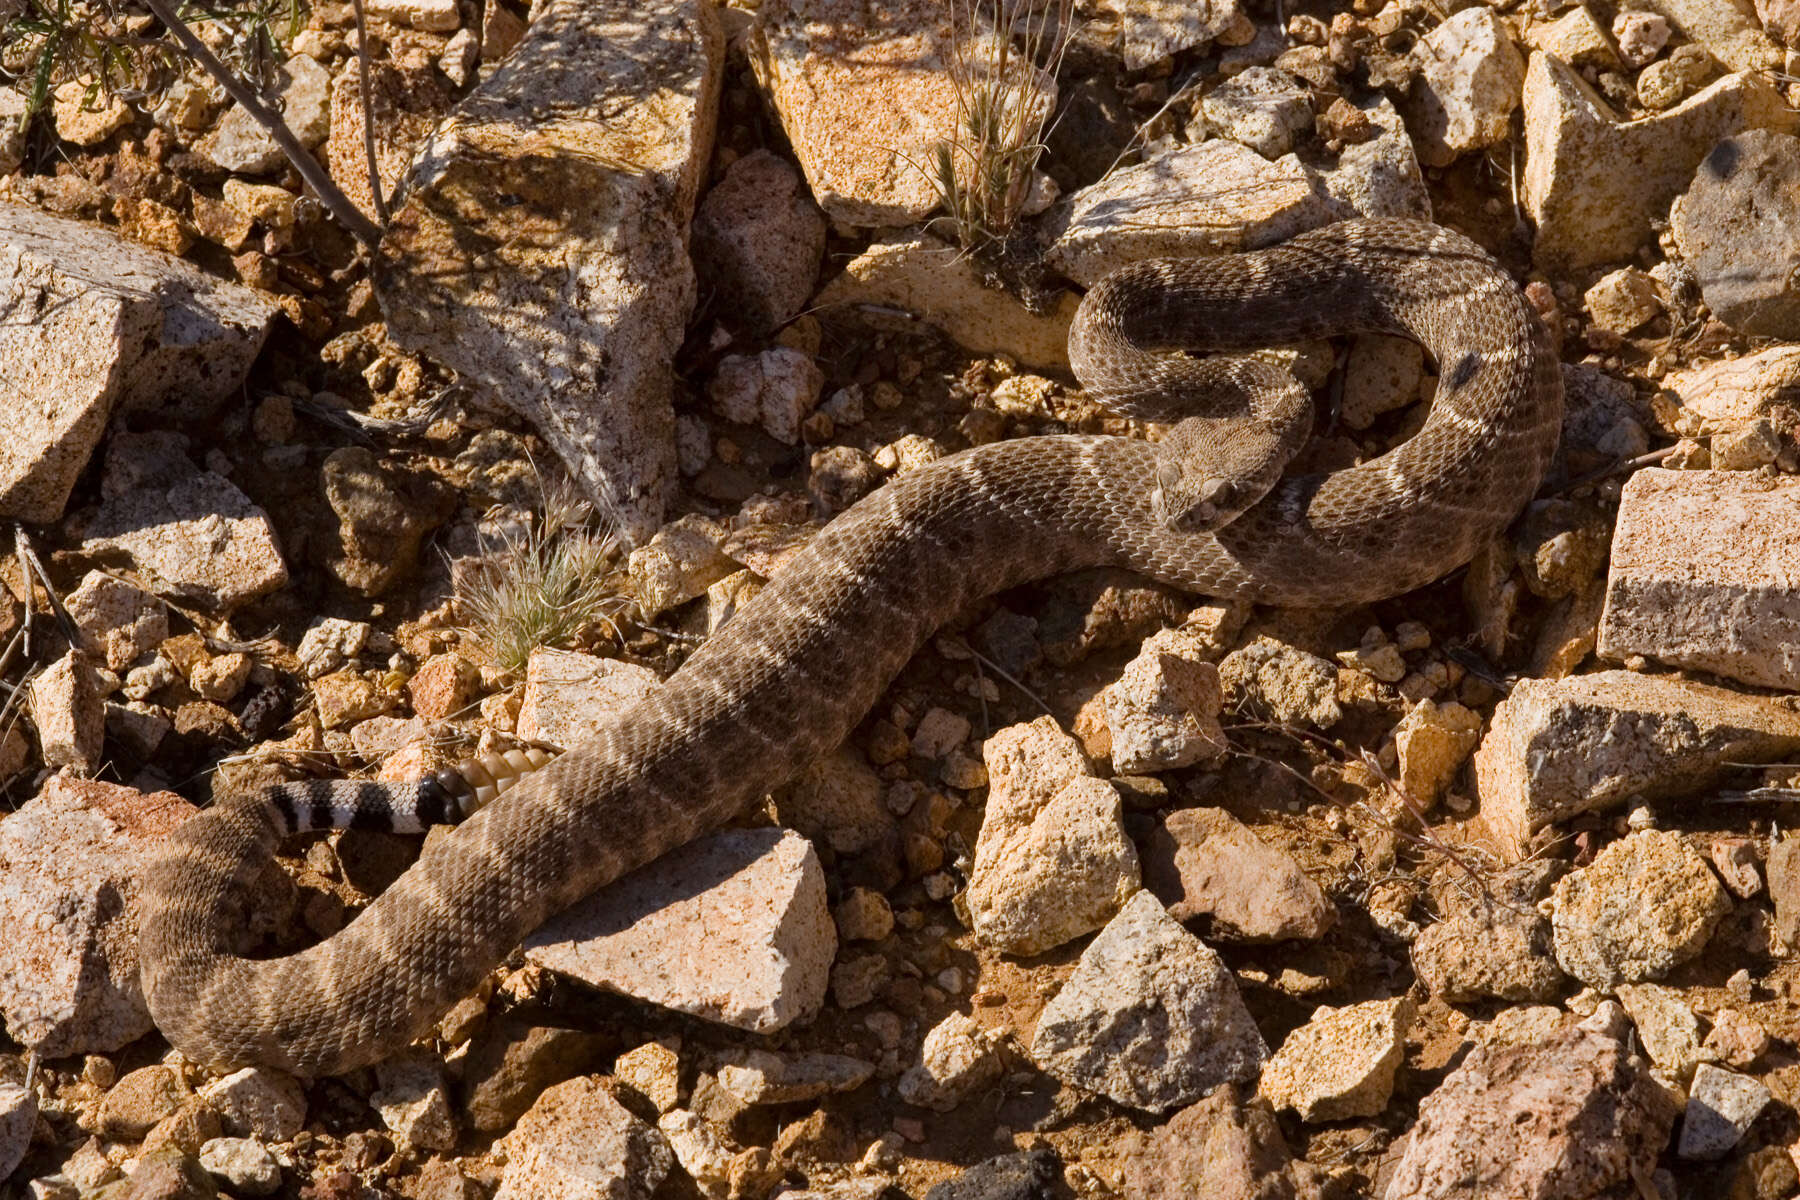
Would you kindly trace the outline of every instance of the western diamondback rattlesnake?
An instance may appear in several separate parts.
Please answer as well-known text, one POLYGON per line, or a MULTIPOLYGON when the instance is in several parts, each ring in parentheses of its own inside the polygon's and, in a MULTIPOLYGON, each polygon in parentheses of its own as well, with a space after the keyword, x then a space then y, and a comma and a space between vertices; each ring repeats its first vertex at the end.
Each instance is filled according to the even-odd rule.
MULTIPOLYGON (((424 850, 417 863, 341 931, 299 954, 261 962, 238 956, 233 942, 281 835, 361 813, 376 824, 414 827, 465 808, 467 791, 453 775, 404 786, 345 783, 287 784, 221 802, 178 829, 148 868, 143 895, 142 982, 156 1024, 185 1055, 218 1065, 269 1064, 311 1076, 378 1060, 416 1038, 548 915, 731 817, 844 739, 930 632, 981 595, 1078 567, 1121 566, 1195 593, 1280 605, 1338 606, 1406 593, 1463 563, 1531 498, 1556 445, 1563 407, 1559 368, 1540 322, 1507 275, 1467 238, 1424 223, 1367 220, 1328 227, 1249 255, 1135 264, 1104 281, 1083 300, 1069 344, 1076 373, 1095 397, 1156 420, 1193 410, 1192 381, 1223 387, 1239 405, 1265 399, 1265 375, 1159 350, 1238 350, 1356 331, 1393 331, 1416 338, 1440 363, 1440 386, 1423 428, 1393 451, 1349 470, 1287 478, 1216 532, 1179 532, 1168 523, 1216 524, 1263 485, 1218 484, 1218 463, 1187 471, 1145 440, 1075 435, 1016 439, 968 450, 896 478, 831 522, 659 690, 424 850)), ((1288 450, 1263 447, 1243 471, 1257 477, 1288 450)), ((1202 435, 1198 455, 1219 457, 1202 435)))

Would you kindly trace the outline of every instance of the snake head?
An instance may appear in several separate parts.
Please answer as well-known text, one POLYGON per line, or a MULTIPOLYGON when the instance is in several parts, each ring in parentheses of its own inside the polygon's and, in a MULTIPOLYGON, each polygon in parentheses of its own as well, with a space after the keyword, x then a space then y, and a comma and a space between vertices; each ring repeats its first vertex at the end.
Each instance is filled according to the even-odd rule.
POLYGON ((1158 485, 1152 497, 1152 506, 1159 520, 1173 531, 1183 533, 1213 532, 1228 524, 1263 495, 1267 488, 1257 489, 1241 481, 1215 476, 1208 476, 1190 482, 1182 480, 1180 471, 1165 464, 1158 471, 1158 485), (1165 481, 1165 473, 1171 472, 1175 478, 1165 481))

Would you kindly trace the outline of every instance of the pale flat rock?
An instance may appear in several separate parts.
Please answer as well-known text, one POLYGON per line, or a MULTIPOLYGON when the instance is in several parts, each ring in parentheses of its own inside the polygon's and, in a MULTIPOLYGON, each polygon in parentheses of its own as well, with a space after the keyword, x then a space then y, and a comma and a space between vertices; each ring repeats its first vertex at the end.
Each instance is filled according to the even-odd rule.
POLYGON ((1708 1055, 1703 1051, 1698 1018, 1676 991, 1651 983, 1620 984, 1615 990, 1618 1000, 1634 1026, 1639 1041, 1654 1064, 1673 1078, 1684 1083, 1691 1078, 1695 1069, 1708 1055))
POLYGON ((1679 432, 1689 436, 1740 427, 1755 420, 1777 404, 1800 404, 1800 345, 1776 345, 1736 359, 1702 365, 1669 374, 1660 385, 1680 403, 1682 411, 1677 420, 1692 419, 1694 423, 1678 425, 1679 432))
MULTIPOLYGON (((965 121, 948 71, 957 54, 979 64, 990 51, 987 22, 952 21, 951 9, 930 0, 777 0, 761 9, 749 39, 749 61, 793 148, 815 199, 832 220, 853 226, 882 228, 909 225, 937 208, 939 195, 928 175, 939 142, 955 140, 965 121)), ((1046 73, 1037 72, 1046 107, 1054 105, 1055 83, 1046 73)), ((1013 70, 1036 70, 1025 55, 1012 55, 1013 70)))
POLYGON ((500 1143, 507 1162, 494 1200, 649 1200, 675 1163, 664 1134, 636 1118, 614 1097, 604 1081, 586 1077, 567 1080, 545 1091, 500 1143))
POLYGON ((1339 210, 1321 181, 1291 154, 1270 163, 1254 150, 1230 141, 1214 140, 1173 149, 1141 164, 1116 170, 1106 179, 1065 197, 1045 218, 1046 261, 1071 279, 1089 288, 1118 267, 1147 258, 1213 255, 1267 246, 1336 219, 1339 210))
POLYGON ((1594 13, 1585 6, 1577 6, 1568 10, 1553 21, 1533 21, 1525 34, 1528 45, 1575 67, 1593 67, 1617 70, 1622 63, 1611 38, 1594 13))
POLYGON ((1229 748, 1218 719, 1223 702, 1218 673, 1202 640, 1176 630, 1163 630, 1149 638, 1118 680, 1105 690, 1106 721, 1111 736, 1113 768, 1123 774, 1175 769, 1221 756, 1229 748))
POLYGON ((1352 105, 1377 131, 1369 140, 1344 145, 1335 164, 1315 168, 1322 185, 1336 204, 1336 218, 1347 219, 1354 216, 1432 219, 1432 207, 1412 138, 1398 109, 1384 96, 1378 94, 1352 105))
POLYGON ((47 767, 68 768, 78 774, 90 774, 100 765, 103 749, 105 716, 99 674, 83 652, 72 650, 32 678, 28 695, 33 723, 37 726, 40 751, 47 767))
POLYGON ((1636 472, 1627 482, 1621 497, 1597 649, 1601 657, 1616 660, 1639 654, 1676 666, 1728 677, 1759 687, 1800 691, 1800 479, 1726 471, 1677 471, 1655 469, 1636 472))
POLYGON ((410 1051, 376 1064, 375 1068, 377 1089, 368 1095, 369 1103, 398 1142, 425 1150, 449 1151, 454 1149, 458 1136, 458 1125, 441 1062, 426 1052, 410 1051))
POLYGON ((1800 295, 1790 284, 1788 265, 1800 257, 1800 212, 1790 200, 1800 189, 1800 138, 1764 130, 1750 130, 1719 141, 1701 163, 1690 186, 1671 208, 1670 223, 1682 257, 1691 266, 1707 305, 1719 319, 1741 333, 1793 340, 1800 337, 1800 295))
POLYGON ((457 30, 461 24, 461 16, 455 0, 369 0, 368 16, 405 28, 442 32, 457 30))
POLYGON ((249 1196, 271 1195, 279 1189, 282 1177, 281 1168, 269 1151, 253 1139, 220 1137, 210 1139, 201 1145, 197 1158, 199 1165, 215 1178, 224 1181, 235 1193, 249 1196))
POLYGON ((1638 831, 1608 846, 1588 865, 1559 880, 1552 895, 1552 928, 1556 958, 1565 972, 1600 989, 1659 978, 1700 953, 1732 903, 1703 858, 1676 833, 1652 829, 1638 831))
POLYGON ((785 323, 801 310, 811 296, 825 248, 826 221, 793 166, 771 152, 760 149, 736 161, 702 199, 695 214, 691 236, 694 261, 702 281, 719 295, 721 311, 757 331, 767 331, 785 323))
POLYGON ((217 279, 180 259, 122 238, 114 232, 0 200, 0 311, 35 314, 30 321, 0 321, 0 360, 9 364, 0 417, 9 434, 0 444, 0 515, 36 523, 55 521, 114 412, 165 412, 182 420, 206 415, 226 397, 237 393, 278 309, 270 300, 249 289, 217 279))
POLYGON ((163 605, 148 593, 127 582, 99 571, 89 571, 78 588, 64 598, 64 607, 81 632, 84 648, 99 655, 109 669, 121 671, 142 655, 155 649, 169 634, 168 615, 163 605))
POLYGON ((566 748, 580 744, 661 685, 658 676, 647 667, 570 651, 541 648, 533 651, 528 662, 526 684, 516 726, 519 738, 566 748))
POLYGON ((736 1155, 736 1147, 716 1125, 690 1110, 678 1109, 659 1115, 657 1127, 667 1139, 676 1161, 705 1196, 726 1197, 730 1194, 731 1168, 736 1155))
POLYGON ((1234 0, 1101 0, 1097 7, 1120 17, 1120 52, 1128 71, 1141 71, 1186 50, 1209 43, 1232 28, 1243 16, 1242 6, 1234 0))
POLYGON ((287 568, 267 514, 229 480, 210 471, 190 471, 126 492, 107 495, 88 526, 83 552, 123 554, 155 593, 211 611, 223 612, 277 590, 288 582, 287 568))
POLYGON ((1168 915, 1152 893, 1140 890, 1089 945, 1066 984, 1042 1011, 1030 1047, 1030 1057, 1049 1073, 1071 1085, 1104 1094, 1119 1103, 1155 1112, 1194 1102, 1217 1085, 1253 1078, 1269 1053, 1239 994, 1234 977, 1217 954, 1168 915))
POLYGON ((8 1082, 0 1084, 0 1179, 8 1178, 22 1160, 29 1147, 37 1116, 36 1094, 17 1084, 8 1082))
POLYGON ((878 321, 881 309, 900 309, 944 332, 965 349, 984 354, 1005 353, 1030 368, 1068 370, 1067 335, 1079 300, 1064 294, 1049 313, 1033 314, 1008 293, 986 287, 965 254, 928 234, 914 232, 876 241, 819 291, 813 302, 817 308, 841 306, 878 321))
POLYGON ((1421 41, 1413 56, 1418 68, 1407 111, 1420 160, 1430 166, 1446 166, 1464 152, 1494 144, 1510 136, 1512 112, 1519 106, 1526 65, 1504 22, 1490 9, 1479 6, 1463 9, 1436 26, 1421 41))
POLYGON ((1523 92, 1526 150, 1523 189, 1525 206, 1539 229, 1533 257, 1546 270, 1567 271, 1628 259, 1652 238, 1652 221, 1663 219, 1672 200, 1689 186, 1696 168, 1720 138, 1754 127, 1792 133, 1800 124, 1800 118, 1768 81, 1755 74, 1734 74, 1719 80, 1669 110, 1625 123, 1569 66, 1539 51, 1530 57, 1523 92))
POLYGON ((1782 51, 1765 32, 1755 4, 1750 0, 1641 0, 1642 8, 1661 15, 1689 38, 1702 46, 1729 69, 1742 72, 1780 70, 1783 61, 1782 51))
POLYGON ((908 1068, 897 1083, 898 1094, 906 1103, 946 1113, 999 1079, 1005 1067, 999 1048, 1002 1031, 984 1029, 966 1014, 952 1012, 928 1032, 921 1045, 919 1061, 908 1068))
POLYGON ((1702 1064, 1697 1069, 1689 1092, 1677 1154, 1685 1160, 1712 1160, 1725 1157, 1735 1147, 1773 1098, 1769 1088, 1760 1080, 1708 1064, 1702 1064))
POLYGON ((212 1081, 201 1088, 199 1094, 217 1113, 226 1131, 236 1136, 252 1137, 265 1142, 280 1142, 290 1140, 304 1127, 307 1108, 305 1088, 295 1076, 273 1068, 247 1067, 212 1081))
POLYGON ((875 1070, 873 1064, 847 1055, 824 1053, 775 1053, 764 1050, 749 1050, 719 1068, 718 1083, 747 1105, 783 1104, 816 1099, 827 1094, 854 1090, 868 1080, 875 1070))
MULTIPOLYGON (((275 69, 269 95, 277 111, 303 146, 310 149, 324 142, 329 132, 332 79, 330 72, 307 54, 295 54, 275 69)), ((267 175, 286 165, 287 159, 274 138, 248 111, 234 103, 225 111, 211 131, 194 146, 199 153, 226 170, 251 175, 267 175)))
POLYGON ((983 753, 991 786, 966 897, 973 928, 982 942, 1007 954, 1036 955, 1106 924, 1141 884, 1138 856, 1121 823, 1121 801, 1114 786, 1094 776, 1074 739, 1061 732, 1052 717, 1044 717, 1028 724, 1012 726, 987 739, 983 753))
POLYGON ((1568 1029, 1533 1045, 1478 1045, 1420 1106, 1418 1119, 1407 1134, 1382 1196, 1387 1200, 1490 1200, 1498 1196, 1592 1197, 1633 1195, 1634 1179, 1649 1179, 1677 1115, 1676 1103, 1619 1041, 1587 1030, 1568 1029))
POLYGON ((151 1030, 137 976, 136 870, 142 855, 196 810, 169 791, 145 794, 126 787, 52 776, 38 795, 0 822, 0 923, 12 933, 0 943, 0 1005, 10 1037, 50 1058, 115 1050, 151 1030))
POLYGON ((824 873, 809 841, 792 831, 765 829, 727 831, 693 842, 571 907, 532 934, 525 942, 528 961, 590 984, 741 1029, 765 1034, 816 1014, 824 1000, 837 941, 826 898, 824 873))
POLYGON ((676 472, 671 364, 696 296, 685 236, 711 148, 724 46, 716 9, 705 1, 554 0, 541 8, 517 47, 431 136, 412 167, 405 204, 386 233, 377 290, 393 341, 459 372, 528 420, 558 453, 574 478, 632 544, 655 531, 676 472), (470 245, 471 228, 494 229, 470 245))
POLYGON ((1209 131, 1255 150, 1264 157, 1273 161, 1293 151, 1295 140, 1313 132, 1314 118, 1310 96, 1304 84, 1291 74, 1269 67, 1252 67, 1226 80, 1202 99, 1200 116, 1187 127, 1190 141, 1201 142, 1209 131))
POLYGON ((698 514, 688 514, 660 528, 648 543, 632 549, 626 566, 644 619, 651 620, 670 609, 703 595, 708 587, 734 573, 739 566, 719 548, 727 532, 726 526, 698 514))
POLYGON ((1310 940, 1322 936, 1336 920, 1335 908, 1292 856, 1268 844, 1222 808, 1186 808, 1168 814, 1142 847, 1144 881, 1178 921, 1208 918, 1205 933, 1219 941, 1262 942, 1293 939, 1310 940))
POLYGON ((1406 1032, 1416 1012, 1411 1000, 1403 996, 1337 1008, 1320 1008, 1306 1025, 1294 1030, 1264 1065, 1258 1091, 1278 1109, 1292 1109, 1307 1123, 1380 1115, 1391 1097, 1396 1072, 1404 1056, 1406 1032))
POLYGON ((1684 794, 1722 775, 1731 763, 1774 760, 1800 746, 1800 714, 1776 700, 1674 678, 1608 671, 1556 680, 1522 680, 1501 703, 1473 759, 1483 822, 1507 855, 1523 858, 1537 829, 1582 813, 1619 807, 1630 800, 1684 794))

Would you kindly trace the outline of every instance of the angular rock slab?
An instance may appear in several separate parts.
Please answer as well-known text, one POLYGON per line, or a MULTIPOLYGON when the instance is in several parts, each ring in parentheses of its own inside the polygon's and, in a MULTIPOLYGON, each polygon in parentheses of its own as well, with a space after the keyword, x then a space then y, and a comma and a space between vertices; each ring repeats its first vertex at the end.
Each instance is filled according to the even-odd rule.
MULTIPOLYGON (((963 121, 949 69, 959 55, 979 64, 989 52, 985 23, 951 15, 962 10, 933 0, 774 0, 760 8, 749 46, 751 64, 792 145, 816 200, 831 219, 853 226, 884 228, 909 225, 937 208, 940 196, 926 170, 935 170, 936 144, 956 138, 963 121)), ((1055 81, 1040 71, 1037 84, 1048 105, 1054 105, 1055 81)), ((1014 54, 1018 69, 1031 69, 1027 58, 1014 54)))
POLYGON ((1032 1060, 1064 1082, 1101 1093, 1122 1104, 1157 1112, 1196 1101, 1220 1084, 1254 1078, 1267 1056, 1267 1047, 1245 1007, 1233 977, 1218 955, 1168 915, 1152 893, 1140 890, 1089 945, 1067 983, 1042 1011, 1030 1048, 1032 1060))
POLYGON ((524 943, 529 961, 590 984, 738 1028, 766 1034, 818 1013, 826 994, 837 938, 827 903, 823 870, 808 840, 789 830, 765 829, 727 831, 696 841, 572 906, 533 933, 524 943))
POLYGON ((1800 714, 1775 700, 1675 678, 1611 671, 1556 680, 1522 680, 1501 704, 1473 760, 1483 821, 1504 853, 1516 859, 1528 854, 1532 833, 1546 825, 1583 813, 1617 807, 1634 798, 1653 799, 1694 789, 1723 773, 1731 762, 1770 761, 1800 746, 1800 714))
POLYGON ((1771 479, 1746 471, 1681 471, 1653 469, 1636 472, 1623 487, 1598 638, 1598 655, 1613 661, 1640 654, 1677 667, 1705 671, 1760 687, 1800 691, 1800 480, 1787 475, 1771 479))
POLYGON ((36 797, 0 822, 0 925, 9 932, 0 942, 0 1009, 11 1037, 48 1058, 115 1050, 153 1028, 138 982, 137 925, 133 906, 139 857, 195 811, 184 799, 165 791, 147 795, 127 787, 54 776, 36 797))
POLYGON ((1800 188, 1800 139, 1766 130, 1751 130, 1719 141, 1702 162, 1689 189, 1671 207, 1671 227, 1682 256, 1692 267, 1708 307, 1722 321, 1739 332, 1790 340, 1800 337, 1800 295, 1790 269, 1800 256, 1800 212, 1791 200, 1800 188))
POLYGON ((60 517, 68 495, 114 412, 159 410, 184 420, 202 415, 238 390, 266 335, 278 306, 252 290, 214 278, 192 265, 97 227, 0 200, 0 429, 0 516, 46 524, 60 517))
POLYGON ((1539 266, 1551 271, 1569 271, 1630 258, 1651 236, 1651 221, 1665 216, 1672 200, 1688 186, 1698 165, 1721 137, 1755 127, 1790 133, 1800 126, 1800 117, 1765 78, 1739 73, 1720 79, 1672 109, 1633 122, 1619 122, 1613 110, 1567 65, 1541 51, 1530 56, 1523 92, 1526 137, 1525 204, 1539 231, 1533 254, 1539 266))
POLYGON ((656 529, 675 470, 671 364, 696 296, 685 236, 711 147, 724 45, 715 8, 705 0, 552 0, 542 10, 510 57, 429 137, 409 175, 406 201, 386 232, 375 279, 391 338, 473 379, 535 426, 625 538, 636 543, 656 529))

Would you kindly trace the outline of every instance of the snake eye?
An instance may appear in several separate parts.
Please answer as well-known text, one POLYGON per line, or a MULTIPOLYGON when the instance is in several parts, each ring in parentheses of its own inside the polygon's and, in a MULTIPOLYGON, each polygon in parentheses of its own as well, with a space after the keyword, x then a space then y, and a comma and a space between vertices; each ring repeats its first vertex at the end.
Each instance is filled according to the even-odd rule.
POLYGON ((1180 484, 1181 474, 1179 468, 1171 463, 1162 463, 1156 468, 1155 479, 1156 486, 1166 494, 1174 490, 1180 484))

